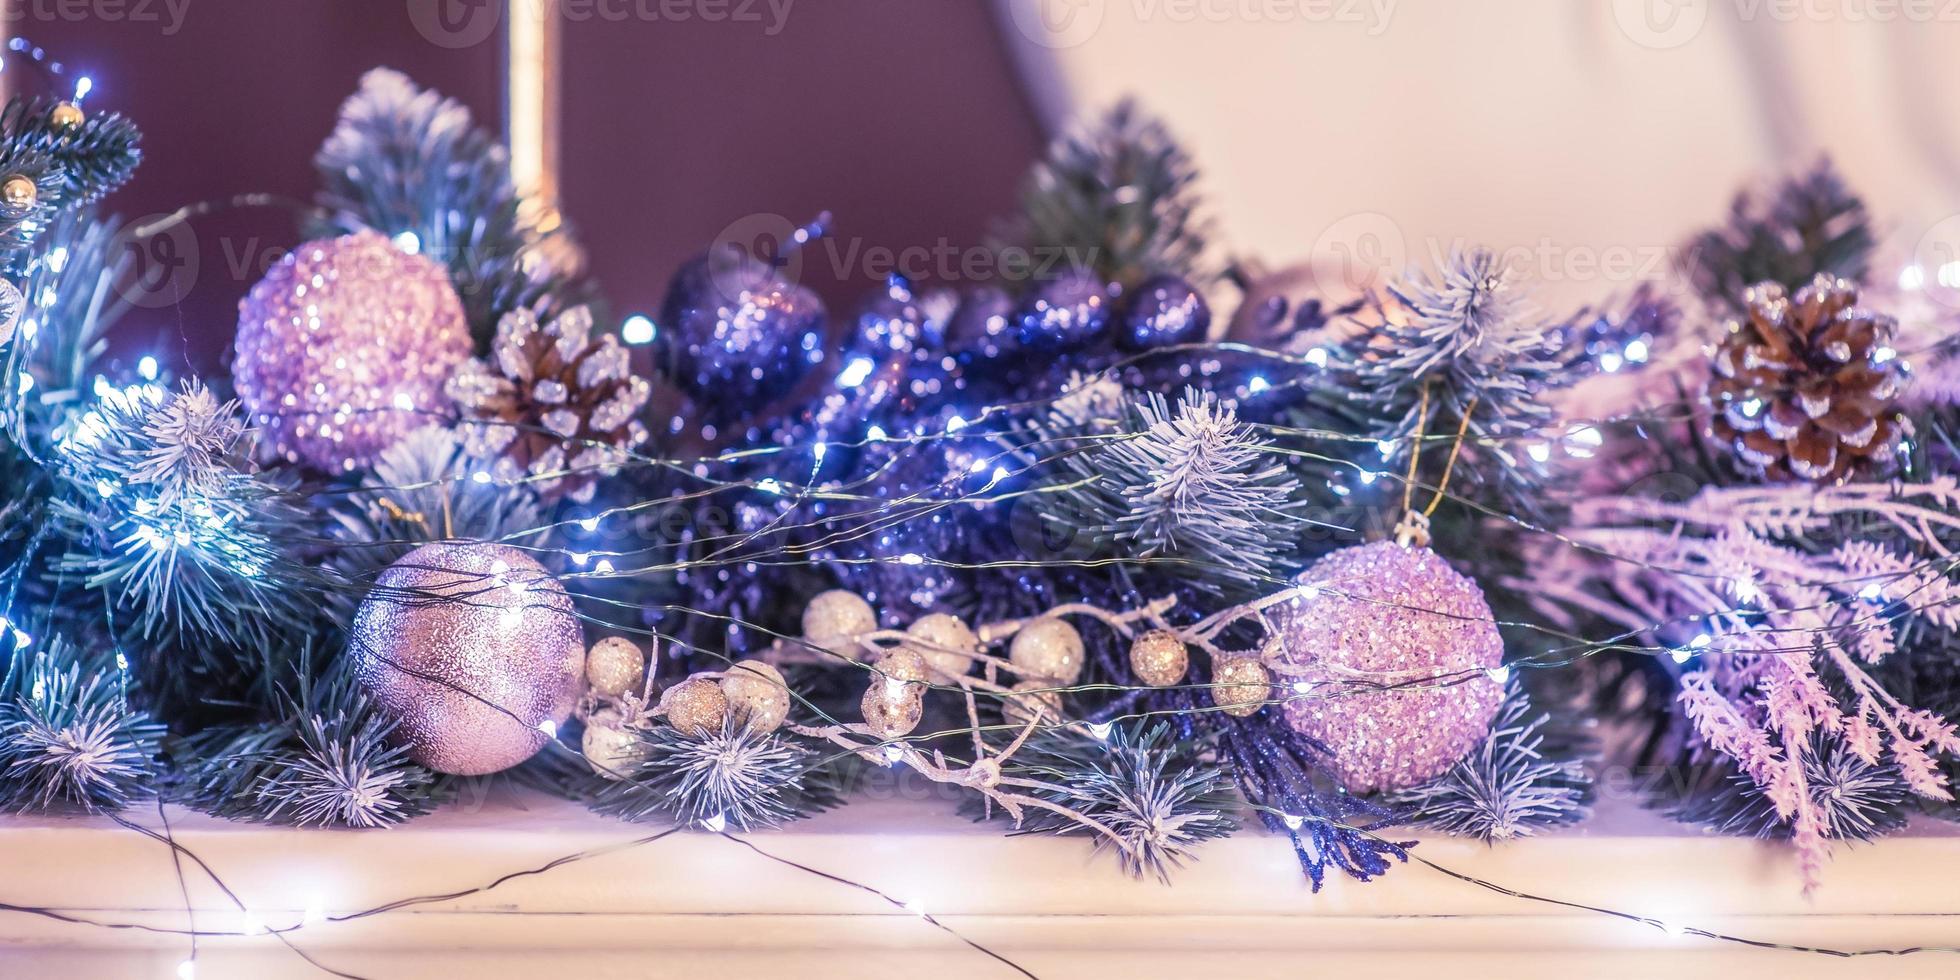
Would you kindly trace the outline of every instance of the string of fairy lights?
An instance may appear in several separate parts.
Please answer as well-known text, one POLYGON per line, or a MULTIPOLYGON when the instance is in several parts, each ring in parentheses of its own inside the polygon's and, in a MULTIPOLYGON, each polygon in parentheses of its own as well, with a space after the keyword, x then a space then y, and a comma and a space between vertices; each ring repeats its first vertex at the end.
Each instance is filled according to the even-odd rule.
MULTIPOLYGON (((1294 690, 1270 703, 1279 703, 1292 698, 1339 698, 1362 692, 1433 689, 1456 685, 1479 676, 1507 677, 1513 669, 1546 669, 1567 666, 1607 651, 1668 658, 1678 662, 1698 650, 1705 642, 1676 647, 1635 642, 1641 635, 1651 635, 1671 627, 1694 625, 1694 619, 1651 623, 1603 641, 1563 633, 1539 623, 1506 620, 1504 627, 1536 631, 1554 638, 1558 645, 1506 663, 1488 674, 1466 672, 1382 681, 1359 676, 1333 688, 1323 687, 1309 692, 1294 690)), ((260 934, 277 936, 282 940, 310 925, 361 918, 420 904, 448 901, 489 890, 515 876, 545 873, 553 868, 657 841, 686 828, 678 827, 611 847, 569 854, 542 867, 504 877, 483 886, 442 895, 412 897, 349 913, 310 916, 291 927, 223 930, 194 927, 178 929, 74 914, 9 902, 0 908, 109 929, 136 929, 195 938, 260 934)), ((1838 949, 1765 941, 1732 935, 1663 917, 1585 904, 1506 887, 1415 855, 1416 862, 1447 876, 1520 900, 1559 905, 1640 923, 1674 936, 1688 936, 1759 947, 1842 957, 1956 951, 1945 947, 1838 949)), ((626 563, 644 550, 658 550, 658 543, 649 549, 575 551, 569 548, 535 548, 536 552, 589 568, 566 575, 565 579, 629 577, 681 567, 682 562, 626 563), (608 569, 590 568, 587 564, 610 560, 621 562, 608 569)), ((642 509, 659 506, 668 501, 639 501, 524 530, 509 537, 514 543, 572 525, 593 533, 642 509)), ((929 745, 982 731, 991 731, 1014 726, 986 726, 973 728, 952 728, 894 738, 875 747, 890 764, 907 758, 910 744, 929 745)), ((879 507, 899 511, 917 506, 921 512, 972 504, 975 498, 958 496, 948 498, 881 502, 879 507)), ((1535 526, 1517 516, 1494 514, 1533 532, 1548 535, 1565 547, 1591 549, 1603 557, 1625 560, 1550 528, 1535 526)), ((728 461, 727 455, 688 460, 637 456, 633 465, 656 466, 702 472, 698 464, 711 466, 728 461)), ((916 911, 916 902, 893 897, 847 877, 784 862, 803 870, 870 892, 899 907, 916 911)), ((588 621, 614 631, 642 635, 662 643, 678 643, 677 637, 663 635, 628 622, 616 622, 594 617, 588 621)), ((1658 424, 1671 417, 1658 414, 1636 414, 1601 420, 1595 424, 1608 429, 1658 424)), ((1352 443, 1355 439, 1347 434, 1275 429, 1269 434, 1307 441, 1322 439, 1352 443)), ((1144 720, 1164 713, 1139 710, 1093 724, 1071 721, 1058 723, 1107 732, 1111 721, 1144 720)), ((1043 689, 1040 693, 1069 694, 1110 693, 1111 685, 1071 685, 1043 689)), ((624 606, 637 612, 639 608, 608 596, 582 593, 580 598, 601 608, 624 606)), ((176 853, 183 853, 215 880, 218 875, 165 831, 161 835, 176 853)), ((717 482, 704 473, 702 477, 712 492, 730 488, 758 488, 754 481, 717 482)), ((838 724, 840 720, 826 714, 823 705, 798 697, 800 705, 827 723, 838 724)), ((1348 463, 1346 456, 1318 454, 1306 449, 1293 448, 1285 450, 1310 455, 1331 464, 1348 463)), ((1923 568, 1945 574, 1954 570, 1956 559, 1926 562, 1923 568)), ((1769 652, 1795 652, 1809 649, 1799 637, 1789 645, 1770 648, 1769 652)), ((847 488, 825 487, 822 492, 846 499, 869 500, 853 496, 847 488)), ((783 493, 815 493, 815 488, 783 482, 783 493)), ((1448 494, 1448 490, 1410 480, 1415 491, 1448 494)), ((1663 568, 1668 574, 1711 575, 1705 569, 1663 568)), ((934 438, 961 438, 957 432, 930 436, 912 436, 906 438, 924 444, 934 438)), ((711 821, 703 821, 701 829, 738 839, 711 821)), ((970 567, 974 571, 1012 567, 1017 563, 987 563, 970 567)), ((1286 823, 1291 827, 1315 818, 1283 813, 1286 823)), ((1275 580, 1275 586, 1291 589, 1323 587, 1275 580)), ((1849 580, 1833 584, 1855 590, 1869 584, 1861 580, 1849 580)), ((1026 974, 1026 970, 988 949, 975 947, 1026 974)), ((1383 473, 1389 486, 1408 479, 1400 474, 1383 473)), ((923 915, 930 923, 957 936, 947 924, 923 915)), ((876 664, 851 663, 857 669, 877 673, 876 664)), ((1479 504, 1452 494, 1451 500, 1475 508, 1479 504)), ((462 473, 454 479, 480 482, 477 474, 462 473)), ((761 624, 742 622, 743 627, 767 632, 761 624)), ((958 691, 956 686, 935 684, 934 690, 958 691)), ((194 965, 180 970, 180 976, 194 976, 194 965)), ((883 520, 894 515, 879 510, 874 515, 883 520)), ((1860 613, 1876 622, 1880 612, 1860 613)), ((699 615, 718 615, 703 610, 684 610, 699 615)), ((334 975, 351 976, 328 967, 321 967, 334 975)), ((743 844, 768 857, 750 841, 743 844)), ((158 834, 118 821, 144 833, 158 834)), ((783 642, 794 641, 795 637, 779 636, 783 642)), ((746 562, 767 556, 746 556, 746 562)), ((846 533, 869 533, 860 528, 846 533)), ((1188 685, 1199 690, 1210 685, 1188 685)))

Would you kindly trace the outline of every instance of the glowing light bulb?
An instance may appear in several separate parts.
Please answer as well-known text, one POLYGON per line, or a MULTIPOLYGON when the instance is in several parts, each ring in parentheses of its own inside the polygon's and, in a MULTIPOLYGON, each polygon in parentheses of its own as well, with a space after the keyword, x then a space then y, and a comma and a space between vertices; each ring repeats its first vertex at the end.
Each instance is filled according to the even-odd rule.
POLYGON ((630 345, 643 345, 651 342, 656 336, 656 327, 652 320, 644 315, 635 314, 627 318, 622 324, 621 333, 623 341, 630 345))
POLYGON ((1485 671, 1488 677, 1500 684, 1507 683, 1511 671, 1508 666, 1497 666, 1499 667, 1489 668, 1485 671))
POLYGON ((1304 825, 1304 818, 1298 815, 1288 813, 1282 815, 1282 822, 1289 831, 1297 831, 1304 825))
POLYGON ((175 971, 175 976, 180 980, 194 980, 197 973, 195 959, 185 959, 178 964, 175 971))
POLYGON ((1248 383, 1247 388, 1248 394, 1257 394, 1266 391, 1271 387, 1269 382, 1261 376, 1254 376, 1248 383))
POLYGON ((924 564, 924 559, 916 553, 907 553, 899 557, 900 564, 911 566, 917 566, 924 564))
POLYGON ((876 367, 876 363, 869 358, 860 357, 850 361, 838 375, 837 382, 841 387, 854 388, 864 383, 876 367))
POLYGON ((1093 723, 1088 725, 1088 731, 1095 738, 1099 740, 1107 740, 1111 732, 1112 727, 1111 723, 1105 722, 1093 723))
POLYGON ((556 722, 550 719, 545 719, 536 726, 547 738, 555 739, 557 736, 558 727, 556 722))
POLYGON ((154 381, 158 379, 160 368, 157 359, 152 356, 145 356, 140 359, 138 366, 138 374, 148 381, 154 381))
POLYGON ((577 522, 584 531, 591 532, 596 531, 600 523, 601 518, 597 515, 582 519, 577 522))
POLYGON ((416 233, 411 230, 404 230, 396 235, 393 240, 397 247, 410 254, 419 254, 421 247, 421 242, 416 233))
POLYGON ((723 813, 716 813, 700 821, 701 826, 710 832, 717 833, 723 832, 726 827, 726 819, 723 813))

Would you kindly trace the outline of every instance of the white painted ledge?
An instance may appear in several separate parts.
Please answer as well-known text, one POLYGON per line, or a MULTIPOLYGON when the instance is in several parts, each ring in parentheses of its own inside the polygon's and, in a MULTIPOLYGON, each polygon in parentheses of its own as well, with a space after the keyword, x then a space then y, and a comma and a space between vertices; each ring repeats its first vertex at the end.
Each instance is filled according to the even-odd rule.
MULTIPOLYGON (((1643 977, 1960 977, 1960 954, 1840 960, 1670 936, 1654 928, 1495 894, 1411 863, 1366 886, 1341 879, 1312 895, 1283 841, 1256 830, 1207 845, 1170 887, 1128 880, 1080 839, 1011 838, 960 819, 943 799, 863 802, 752 840, 775 854, 914 900, 950 926, 1045 978, 1478 976, 1643 977)), ((692 832, 515 880, 484 894, 343 923, 313 923, 289 938, 330 967, 364 977, 595 980, 614 977, 985 978, 1016 975, 916 917, 866 894, 767 860, 721 838, 692 832)), ((1418 848, 1432 861, 1509 887, 1754 938, 1837 947, 1960 945, 1960 832, 1932 822, 1876 845, 1841 850, 1814 901, 1801 898, 1788 852, 1777 845, 1705 835, 1623 805, 1574 830, 1495 848, 1439 837, 1418 848)), ((309 906, 334 914, 472 887, 575 851, 618 844, 654 832, 532 795, 449 809, 395 830, 368 833, 279 830, 172 812, 177 839, 206 860, 268 925, 300 922, 309 906)), ((165 846, 101 820, 0 817, 0 902, 58 908, 99 919, 184 927, 184 901, 165 846)), ((0 913, 0 978, 173 977, 189 946, 184 938, 74 925, 19 913, 0 913)), ((195 975, 201 980, 321 976, 270 937, 204 939, 195 975)), ((235 908, 187 865, 199 926, 234 931, 246 924, 235 908)))

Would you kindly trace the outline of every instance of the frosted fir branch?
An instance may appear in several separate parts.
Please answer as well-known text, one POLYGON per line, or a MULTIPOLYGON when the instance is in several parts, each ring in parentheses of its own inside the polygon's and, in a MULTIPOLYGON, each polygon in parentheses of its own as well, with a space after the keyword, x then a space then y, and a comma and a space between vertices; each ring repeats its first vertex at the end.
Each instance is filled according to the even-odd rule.
POLYGON ((1534 713, 1527 697, 1514 685, 1482 744, 1440 777, 1421 785, 1389 794, 1384 801, 1405 811, 1408 823, 1436 828, 1446 833, 1492 841, 1529 836, 1543 829, 1577 823, 1589 816, 1592 788, 1582 753, 1588 740, 1551 726, 1549 714, 1534 713))
POLYGON ((1198 171, 1193 159, 1162 123, 1127 99, 1099 118, 1065 132, 1051 143, 1044 158, 1033 166, 1023 186, 1020 218, 1003 232, 994 246, 1009 269, 1026 266, 1029 254, 1092 268, 1105 279, 1131 287, 1152 274, 1173 273, 1202 286, 1216 275, 1207 257, 1210 223, 1197 187, 1198 171))
POLYGON ((101 656, 83 654, 63 638, 53 638, 35 650, 15 637, 1 641, 15 647, 0 683, 0 810, 44 810, 67 807, 89 810, 117 810, 154 794, 159 776, 157 761, 163 728, 127 701, 128 677, 101 656))
MULTIPOLYGON (((1831 840, 1869 841, 1906 825, 1910 792, 1896 769, 1867 759, 1829 739, 1817 738, 1806 756, 1806 781, 1814 806, 1820 814, 1823 836, 1831 840)), ((1725 833, 1767 838, 1789 838, 1793 830, 1750 776, 1725 770, 1712 785, 1671 803, 1667 812, 1677 819, 1703 824, 1725 833)))
POLYGON ((1048 422, 1054 428, 1069 428, 1090 432, 1114 429, 1126 416, 1132 399, 1123 384, 1108 372, 1098 372, 1086 375, 1072 370, 1062 386, 1061 391, 1048 408, 1048 422))
POLYGON ((14 97, 0 113, 0 137, 8 146, 44 154, 60 171, 62 182, 61 204, 71 207, 88 204, 110 193, 126 183, 141 161, 140 132, 133 122, 116 112, 90 111, 79 125, 65 125, 55 121, 54 115, 60 103, 48 97, 14 97))
POLYGON ((1137 408, 1142 430, 1136 438, 1110 443, 1101 460, 1118 479, 1129 510, 1116 520, 1118 537, 1137 545, 1144 556, 1208 546, 1200 542, 1217 542, 1223 558, 1235 542, 1254 546, 1268 539, 1267 523, 1286 512, 1299 485, 1259 441, 1250 426, 1237 420, 1234 410, 1211 395, 1189 388, 1173 413, 1162 396, 1153 393, 1137 408))
POLYGON ((298 746, 280 754, 273 765, 267 766, 252 790, 267 822, 309 826, 371 829, 394 825, 424 811, 417 801, 426 797, 435 774, 409 760, 406 747, 389 738, 393 725, 366 711, 327 718, 315 713, 297 721, 298 746))
MULTIPOLYGON (((1033 791, 1037 796, 1101 822, 1115 837, 1095 834, 1098 851, 1115 845, 1123 870, 1132 877, 1152 876, 1168 885, 1172 871, 1184 865, 1201 842, 1230 835, 1238 826, 1228 811, 1236 805, 1227 776, 1218 766, 1202 761, 1201 742, 1174 740, 1166 725, 1110 727, 1107 737, 1098 737, 1078 726, 1049 728, 1029 739, 1001 772, 1044 788, 1033 791)), ((1082 822, 1049 810, 1030 810, 1014 833, 1067 835, 1091 832, 1082 822)), ((970 804, 965 810, 972 815, 1001 811, 970 804)))
POLYGON ((1517 272, 1487 248, 1455 251, 1432 276, 1418 273, 1389 287, 1393 302, 1377 310, 1362 334, 1341 347, 1338 365, 1345 399, 1364 412, 1363 431, 1393 447, 1385 462, 1398 467, 1418 445, 1417 432, 1441 440, 1462 425, 1467 437, 1457 472, 1472 485, 1497 488, 1511 502, 1527 506, 1551 472, 1545 460, 1506 445, 1530 438, 1541 439, 1556 428, 1552 394, 1581 380, 1589 370, 1581 348, 1570 348, 1564 326, 1541 315, 1522 293, 1517 272))
POLYGON ((1243 588, 1272 582, 1278 570, 1291 563, 1306 529, 1313 524, 1294 476, 1256 428, 1238 419, 1232 407, 1210 394, 1189 388, 1173 408, 1161 394, 1152 393, 1125 410, 1120 430, 1087 434, 1054 425, 1035 430, 1045 447, 1066 446, 1070 451, 1049 450, 1056 471, 1047 482, 1050 489, 1034 496, 1046 519, 1073 536, 1086 533, 1101 553, 1124 558, 1167 558, 1201 565, 1206 573, 1193 579, 1199 586, 1243 588))
POLYGON ((428 812, 449 796, 454 785, 409 758, 406 748, 394 738, 393 724, 381 716, 347 673, 334 669, 314 678, 310 647, 301 653, 298 687, 273 696, 266 717, 242 724, 205 729, 186 738, 174 754, 180 770, 171 795, 174 801, 226 818, 284 825, 364 829, 392 826, 428 812))
POLYGON ((235 403, 219 403, 199 384, 188 382, 174 392, 149 383, 120 389, 104 385, 91 405, 76 411, 57 433, 57 465, 62 491, 53 502, 71 549, 58 562, 60 569, 81 574, 89 587, 105 591, 115 607, 134 608, 144 637, 191 634, 241 648, 279 614, 298 609, 297 596, 287 588, 302 576, 299 567, 285 559, 280 545, 296 532, 300 515, 285 490, 261 476, 238 446, 244 431, 235 403))
POLYGON ((589 804, 595 811, 635 821, 663 819, 748 830, 769 827, 799 819, 834 805, 839 798, 821 771, 821 756, 781 733, 756 731, 732 719, 721 731, 700 735, 685 733, 666 724, 637 728, 640 759, 617 780, 604 780, 590 795, 589 804))
POLYGON ((1744 289, 1765 281, 1780 282, 1792 291, 1821 273, 1857 280, 1864 277, 1876 240, 1866 207, 1825 158, 1803 173, 1791 175, 1774 186, 1740 194, 1734 199, 1726 225, 1704 231, 1687 244, 1684 271, 1704 300, 1712 307, 1740 311, 1744 289))

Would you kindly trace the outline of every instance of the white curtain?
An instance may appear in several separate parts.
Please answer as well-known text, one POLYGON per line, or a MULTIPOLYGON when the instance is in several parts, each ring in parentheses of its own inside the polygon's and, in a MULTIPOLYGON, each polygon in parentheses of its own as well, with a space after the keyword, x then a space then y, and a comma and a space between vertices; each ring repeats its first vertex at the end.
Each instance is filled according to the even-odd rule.
POLYGON ((1870 203, 1899 262, 1960 203, 1960 0, 997 0, 1004 33, 1049 124, 1133 93, 1165 117, 1199 156, 1225 237, 1239 251, 1350 277, 1359 264, 1419 261, 1460 241, 1513 249, 1550 299, 1580 301, 1610 295, 1656 273, 1688 231, 1718 219, 1738 184, 1808 164, 1827 152, 1870 203))

